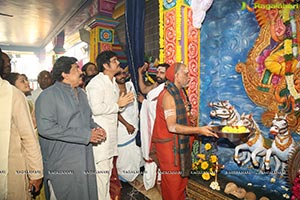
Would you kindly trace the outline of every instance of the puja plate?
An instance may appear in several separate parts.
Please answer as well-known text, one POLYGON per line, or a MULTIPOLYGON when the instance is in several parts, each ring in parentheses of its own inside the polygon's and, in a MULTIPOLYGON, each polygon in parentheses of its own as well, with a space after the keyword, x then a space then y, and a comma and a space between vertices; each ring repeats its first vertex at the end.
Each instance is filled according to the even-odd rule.
POLYGON ((220 138, 226 138, 231 142, 236 145, 246 142, 249 134, 251 133, 251 131, 238 133, 222 132, 222 127, 223 129, 224 125, 220 125, 218 126, 211 126, 213 130, 219 137, 220 138))

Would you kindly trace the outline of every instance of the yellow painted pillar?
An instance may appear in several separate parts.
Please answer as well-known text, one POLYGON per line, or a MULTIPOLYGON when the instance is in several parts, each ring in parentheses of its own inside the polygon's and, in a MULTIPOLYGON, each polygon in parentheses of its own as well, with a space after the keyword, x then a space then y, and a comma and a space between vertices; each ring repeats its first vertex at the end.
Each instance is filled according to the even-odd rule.
POLYGON ((88 26, 90 27, 90 61, 95 63, 96 58, 99 53, 105 50, 110 50, 114 51, 115 37, 115 32, 114 27, 120 22, 118 22, 112 18, 104 16, 97 16, 92 20, 88 26))

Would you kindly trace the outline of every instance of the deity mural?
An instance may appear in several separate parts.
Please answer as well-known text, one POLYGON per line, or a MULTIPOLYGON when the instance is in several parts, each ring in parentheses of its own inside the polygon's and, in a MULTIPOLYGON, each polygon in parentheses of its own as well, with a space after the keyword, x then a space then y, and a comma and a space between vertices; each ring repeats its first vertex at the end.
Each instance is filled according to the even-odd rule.
MULTIPOLYGON (((200 72, 201 77, 200 104, 200 124, 215 124, 215 126, 245 126, 250 130, 248 136, 239 142, 235 142, 235 146, 222 146, 217 143, 217 151, 218 163, 225 166, 220 172, 228 180, 235 183, 238 188, 242 186, 248 191, 254 191, 258 197, 265 195, 272 199, 289 199, 294 195, 290 186, 296 180, 299 168, 300 156, 299 150, 300 116, 300 62, 299 50, 300 42, 300 1, 266 0, 230 1, 221 1, 215 0, 207 14, 201 29, 201 63, 200 72), (276 131, 280 125, 281 130, 276 131)), ((199 159, 195 159, 195 166, 199 160, 199 159)))
POLYGON ((254 10, 256 17, 261 29, 258 37, 251 51, 249 53, 246 63, 238 63, 236 67, 236 71, 242 74, 244 87, 249 97, 254 103, 267 109, 267 110, 262 116, 263 125, 269 126, 272 118, 276 112, 281 112, 287 115, 290 130, 294 132, 300 132, 300 66, 300 9, 295 6, 299 4, 292 4, 292 1, 287 2, 283 1, 272 1, 258 0, 253 4, 263 5, 267 3, 275 5, 290 5, 283 8, 271 9, 270 10, 258 8, 254 10))
MULTIPOLYGON (((255 0, 253 13, 254 12, 260 27, 260 33, 248 55, 246 62, 241 62, 236 65, 236 72, 241 73, 245 91, 250 99, 257 105, 265 109, 261 116, 261 121, 266 127, 270 127, 270 134, 274 134, 274 139, 270 148, 263 150, 265 157, 265 168, 270 170, 270 157, 273 156, 275 160, 275 171, 279 170, 281 164, 281 174, 285 174, 286 169, 289 177, 289 182, 292 183, 296 176, 300 164, 295 164, 296 160, 299 163, 299 141, 294 141, 292 134, 300 134, 300 36, 300 11, 299 2, 290 0, 255 0), (276 117, 279 112, 283 117, 276 117)), ((252 160, 256 160, 254 156, 252 160)))

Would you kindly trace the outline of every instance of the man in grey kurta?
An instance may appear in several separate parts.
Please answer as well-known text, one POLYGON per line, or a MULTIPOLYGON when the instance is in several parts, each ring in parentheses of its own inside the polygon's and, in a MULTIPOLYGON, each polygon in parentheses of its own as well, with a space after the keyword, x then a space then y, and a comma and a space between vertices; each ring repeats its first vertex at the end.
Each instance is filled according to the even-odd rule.
POLYGON ((55 197, 56 199, 71 200, 92 200, 97 199, 97 189, 92 144, 100 143, 105 140, 106 135, 104 129, 101 128, 93 121, 85 92, 78 86, 82 83, 81 76, 82 73, 77 64, 75 58, 62 56, 58 59, 54 65, 53 70, 53 77, 56 81, 54 85, 44 90, 38 98, 36 102, 36 115, 38 131, 40 136, 40 142, 44 165, 44 179, 47 199, 55 197))

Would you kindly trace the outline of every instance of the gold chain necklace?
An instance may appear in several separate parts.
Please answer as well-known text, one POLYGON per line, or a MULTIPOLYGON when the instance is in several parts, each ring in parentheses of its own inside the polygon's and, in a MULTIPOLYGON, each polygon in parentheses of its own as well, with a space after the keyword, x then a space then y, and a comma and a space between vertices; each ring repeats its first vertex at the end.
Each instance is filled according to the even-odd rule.
POLYGON ((282 139, 281 138, 277 138, 280 140, 280 143, 278 142, 279 141, 275 139, 275 144, 277 148, 278 148, 282 151, 283 151, 289 147, 292 143, 292 137, 289 135, 287 136, 282 139), (289 136, 289 139, 287 143, 283 144, 284 145, 280 144, 281 143, 285 140, 284 139, 285 139, 288 138, 289 136))
POLYGON ((250 147, 257 142, 258 139, 260 134, 258 133, 260 132, 256 131, 255 136, 252 140, 248 140, 247 143, 249 147, 250 145, 250 147))

